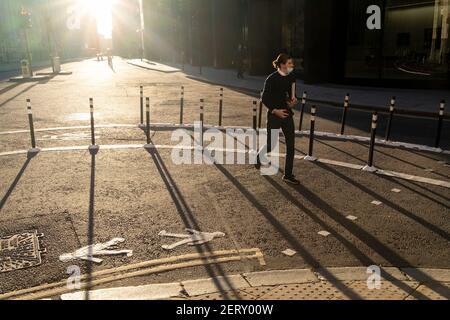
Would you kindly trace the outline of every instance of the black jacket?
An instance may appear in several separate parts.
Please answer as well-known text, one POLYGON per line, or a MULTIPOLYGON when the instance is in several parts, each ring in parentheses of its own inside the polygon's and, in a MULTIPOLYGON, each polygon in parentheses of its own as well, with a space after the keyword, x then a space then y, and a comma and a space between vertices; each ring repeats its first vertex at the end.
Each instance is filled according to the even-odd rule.
POLYGON ((266 79, 263 92, 262 93, 262 102, 269 110, 271 112, 275 109, 289 109, 287 102, 292 99, 292 84, 296 82, 296 77, 292 74, 286 76, 282 76, 277 70, 266 79))

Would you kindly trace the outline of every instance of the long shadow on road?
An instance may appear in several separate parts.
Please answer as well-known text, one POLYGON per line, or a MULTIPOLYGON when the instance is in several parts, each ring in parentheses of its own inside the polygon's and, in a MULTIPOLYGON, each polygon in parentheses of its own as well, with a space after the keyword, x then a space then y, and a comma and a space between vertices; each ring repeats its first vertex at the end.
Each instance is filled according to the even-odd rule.
POLYGON ((369 195, 380 201, 393 209, 426 228, 440 236, 445 240, 450 241, 450 237, 449 233, 442 229, 430 223, 424 219, 411 212, 396 204, 372 190, 341 173, 327 165, 320 163, 316 164, 323 169, 332 173, 338 177, 369 195))
POLYGON ((0 202, 0 212, 4 206, 19 182, 29 165, 31 161, 35 156, 37 154, 33 153, 28 153, 27 158, 27 159, 20 170, 13 182, 0 202))
POLYGON ((12 101, 21 95, 27 92, 36 86, 40 84, 39 82, 34 84, 33 84, 22 90, 18 93, 5 101, 1 103, 0 102, 0 107, 2 107, 8 103, 12 101))
POLYGON ((326 279, 332 283, 346 296, 351 299, 361 299, 361 297, 353 290, 342 283, 332 274, 322 267, 316 258, 312 254, 308 252, 291 232, 280 222, 276 218, 272 213, 268 210, 228 171, 224 166, 216 164, 216 168, 231 182, 252 205, 265 217, 268 221, 290 244, 303 258, 307 264, 314 268, 320 268, 324 270, 323 275, 326 279))
MULTIPOLYGON (((377 265, 376 262, 366 255, 353 244, 338 232, 325 222, 316 215, 309 209, 302 204, 298 199, 291 194, 271 177, 264 176, 268 183, 270 183, 274 189, 278 191, 283 197, 295 206, 300 210, 305 213, 315 222, 319 225, 325 230, 329 231, 332 235, 346 247, 350 253, 351 253, 365 266, 377 265)), ((422 294, 413 290, 415 289, 406 284, 397 280, 390 274, 385 270, 383 270, 383 275, 386 280, 390 281, 399 288, 406 292, 414 292, 410 294, 417 299, 429 299, 422 294)))
MULTIPOLYGON (((90 184, 89 201, 88 224, 88 229, 87 231, 88 239, 87 245, 90 246, 88 253, 88 256, 91 257, 93 252, 94 238, 95 212, 95 183, 96 161, 96 156, 99 151, 94 149, 90 151, 91 157, 91 167, 90 184)), ((89 293, 92 287, 92 281, 93 263, 90 259, 86 262, 87 276, 87 283, 85 293, 85 300, 89 300, 89 293)))
MULTIPOLYGON (((167 188, 181 218, 186 228, 202 231, 194 215, 182 195, 159 153, 155 148, 148 150, 148 152, 152 158, 161 177, 167 188)), ((205 264, 205 268, 208 274, 213 279, 214 284, 225 300, 230 300, 229 292, 231 292, 235 298, 240 299, 240 295, 235 289, 224 271, 219 264, 211 265, 205 264), (216 279, 217 275, 223 277, 225 287, 221 282, 216 279)), ((195 247, 199 254, 212 253, 212 249, 207 243, 202 246, 195 246, 195 247)))
MULTIPOLYGON (((343 214, 332 207, 309 189, 302 185, 293 187, 292 188, 300 195, 322 211, 335 221, 340 224, 351 233, 365 243, 381 256, 394 266, 401 267, 411 267, 411 263, 386 246, 378 239, 360 227, 346 219, 343 214)), ((420 278, 425 279, 428 284, 432 285, 432 289, 447 299, 450 299, 450 290, 442 285, 431 277, 420 271, 418 271, 420 278)), ((338 172, 326 165, 322 164, 316 164, 320 167, 343 179, 354 186, 355 186, 372 195, 378 196, 377 194, 372 192, 365 187, 338 172)), ((439 234, 443 237, 448 240, 448 234, 443 230, 431 225, 422 219, 409 214, 407 215, 420 223, 421 221, 432 230, 439 234)), ((412 279, 416 279, 417 275, 411 273, 407 273, 412 279)), ((402 210, 402 213, 409 213, 405 210, 402 210)), ((399 208, 398 206, 394 205, 395 207, 399 208)))

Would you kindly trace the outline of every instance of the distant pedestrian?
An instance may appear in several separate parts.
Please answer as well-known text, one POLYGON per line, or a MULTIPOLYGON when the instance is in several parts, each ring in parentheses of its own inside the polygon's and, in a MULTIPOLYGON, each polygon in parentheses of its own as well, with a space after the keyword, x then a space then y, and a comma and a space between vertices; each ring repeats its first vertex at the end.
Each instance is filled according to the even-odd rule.
POLYGON ((261 164, 261 160, 260 155, 265 153, 270 153, 272 149, 271 141, 272 130, 282 129, 286 142, 286 149, 285 168, 283 181, 297 186, 299 182, 293 174, 293 168, 295 152, 295 127, 293 117, 294 114, 292 110, 298 103, 296 96, 296 80, 293 74, 294 68, 294 61, 288 54, 280 54, 273 63, 273 67, 277 70, 269 76, 266 80, 262 94, 262 102, 268 108, 267 121, 267 144, 260 152, 258 156, 256 168, 260 170, 261 164))
POLYGON ((240 79, 244 79, 245 65, 245 60, 246 58, 245 47, 241 44, 240 43, 235 54, 234 64, 237 69, 237 78, 240 79))

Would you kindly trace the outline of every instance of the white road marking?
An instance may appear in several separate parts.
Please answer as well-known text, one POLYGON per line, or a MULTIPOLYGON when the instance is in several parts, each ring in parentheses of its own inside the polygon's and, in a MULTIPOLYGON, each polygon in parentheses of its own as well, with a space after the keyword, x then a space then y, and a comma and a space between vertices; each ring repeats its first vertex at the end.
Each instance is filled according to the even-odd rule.
POLYGON ((291 249, 286 249, 286 250, 282 252, 285 255, 289 257, 292 257, 297 254, 297 252, 291 249))
MULTIPOLYGON (((437 153, 450 154, 450 150, 443 150, 440 148, 436 148, 424 145, 413 144, 409 143, 388 141, 377 139, 376 141, 377 145, 382 145, 392 147, 403 147, 401 148, 437 153)), ((316 131, 314 136, 330 138, 347 141, 369 142, 371 138, 367 137, 350 135, 341 135, 333 133, 316 131)), ((183 125, 170 123, 152 123, 150 128, 173 129, 178 129, 182 128, 186 129, 190 129, 194 127, 192 124, 187 124, 183 125)), ((78 129, 90 129, 90 126, 76 126, 72 127, 46 128, 35 129, 35 132, 60 131, 78 129)), ((96 125, 96 128, 138 128, 138 125, 128 124, 113 124, 109 125, 96 125)), ((244 129, 242 130, 253 129, 250 127, 224 126, 205 125, 204 129, 215 128, 220 130, 233 129, 244 129)), ((21 134, 29 133, 29 130, 13 130, 9 131, 0 132, 0 135, 21 134)), ((296 135, 309 136, 310 132, 308 131, 296 131, 296 135)), ((267 129, 261 129, 260 132, 265 132, 267 129)))
POLYGON ((399 189, 395 188, 391 190, 391 191, 395 193, 399 193, 402 191, 399 189))
POLYGON ((377 206, 378 206, 382 204, 382 202, 375 200, 370 203, 377 206))
POLYGON ((318 234, 324 237, 327 237, 331 234, 329 232, 325 231, 322 231, 318 232, 318 234))
MULTIPOLYGON (((375 173, 381 175, 387 176, 434 185, 443 187, 450 188, 450 182, 428 178, 416 176, 408 174, 378 169, 375 173)), ((42 148, 39 152, 52 152, 75 151, 81 151, 90 150, 88 145, 83 146, 54 147, 52 148, 42 148)), ((362 170, 363 166, 354 164, 348 163, 325 159, 317 159, 317 162, 358 170, 362 170)), ((145 145, 143 144, 128 144, 124 145, 101 145, 99 149, 103 150, 135 149, 143 149, 145 145)), ((150 145, 150 148, 157 149, 170 149, 168 150, 177 149, 194 150, 195 146, 187 147, 168 145, 150 145)), ((14 151, 9 151, 0 153, 0 157, 27 154, 30 150, 18 150, 14 151)), ((248 153, 248 151, 244 151, 223 149, 219 149, 216 151, 235 152, 241 152, 248 153)), ((304 157, 298 155, 294 157, 299 160, 304 160, 304 157)), ((273 156, 277 156, 284 158, 285 154, 272 154, 273 156)))
POLYGON ((352 221, 354 221, 358 219, 358 218, 352 215, 349 215, 345 218, 352 221))

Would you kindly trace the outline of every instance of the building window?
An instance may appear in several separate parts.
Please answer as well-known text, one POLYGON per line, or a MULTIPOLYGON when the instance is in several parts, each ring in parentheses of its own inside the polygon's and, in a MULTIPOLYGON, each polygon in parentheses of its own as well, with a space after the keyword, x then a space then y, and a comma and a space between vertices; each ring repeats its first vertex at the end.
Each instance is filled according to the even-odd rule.
POLYGON ((449 24, 449 0, 424 1, 420 0, 394 0, 378 1, 384 15, 382 30, 368 30, 365 26, 367 17, 365 8, 377 1, 355 0, 350 0, 349 23, 347 45, 346 78, 353 78, 426 80, 449 80, 449 46, 448 42, 449 24))

